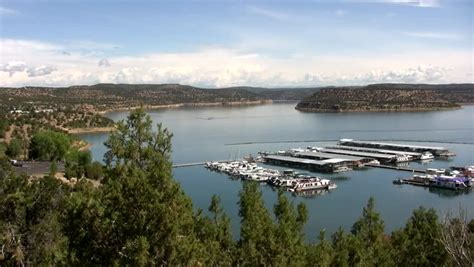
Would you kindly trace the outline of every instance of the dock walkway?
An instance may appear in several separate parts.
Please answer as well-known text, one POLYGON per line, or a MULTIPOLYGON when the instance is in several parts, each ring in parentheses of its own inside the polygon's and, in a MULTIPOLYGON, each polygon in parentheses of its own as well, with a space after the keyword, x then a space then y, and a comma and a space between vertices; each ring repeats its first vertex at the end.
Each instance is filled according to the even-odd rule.
POLYGON ((370 164, 366 164, 366 166, 378 168, 390 169, 395 170, 411 172, 422 173, 426 173, 426 170, 416 169, 406 167, 402 167, 386 165, 370 164))

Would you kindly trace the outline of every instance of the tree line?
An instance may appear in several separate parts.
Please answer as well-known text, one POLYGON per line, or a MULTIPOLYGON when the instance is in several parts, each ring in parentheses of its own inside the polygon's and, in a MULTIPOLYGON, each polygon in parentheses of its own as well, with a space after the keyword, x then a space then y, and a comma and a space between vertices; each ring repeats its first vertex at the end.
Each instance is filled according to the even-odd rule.
POLYGON ((384 222, 376 210, 374 198, 369 199, 360 216, 349 232, 340 229, 328 237, 322 229, 315 243, 307 242, 304 231, 309 215, 304 203, 295 205, 282 191, 278 191, 278 200, 271 211, 266 208, 258 184, 250 182, 244 183, 239 195, 240 236, 237 240, 232 237, 230 219, 225 213, 217 195, 212 197, 207 214, 202 210, 195 210, 191 200, 172 177, 171 148, 172 134, 159 123, 154 133, 151 120, 143 110, 136 110, 129 115, 126 121, 120 122, 105 144, 108 150, 104 157, 103 177, 99 186, 82 179, 73 186, 61 182, 50 175, 40 179, 32 180, 25 176, 16 175, 5 160, 0 161, 0 266, 62 266, 121 265, 138 266, 330 266, 471 266, 473 250, 474 222, 468 223, 464 216, 453 218, 443 224, 433 209, 420 208, 415 210, 405 226, 389 235, 384 233, 384 222))

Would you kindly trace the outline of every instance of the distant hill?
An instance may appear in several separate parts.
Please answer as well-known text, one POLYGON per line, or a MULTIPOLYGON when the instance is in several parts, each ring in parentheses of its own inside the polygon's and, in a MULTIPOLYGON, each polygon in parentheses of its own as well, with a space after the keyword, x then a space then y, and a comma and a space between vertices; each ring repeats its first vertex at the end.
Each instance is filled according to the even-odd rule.
POLYGON ((187 85, 173 84, 110 84, 104 83, 90 86, 46 87, 0 88, 0 105, 11 106, 27 103, 45 104, 80 105, 89 104, 93 106, 95 110, 102 110, 119 109, 141 105, 150 106, 177 105, 177 104, 196 105, 219 104, 254 104, 272 101, 297 101, 305 98, 318 90, 318 88, 283 88, 273 89, 253 87, 236 87, 212 89, 199 88, 187 85))
POLYGON ((375 111, 415 111, 432 110, 456 108, 465 103, 474 103, 474 84, 454 84, 438 85, 416 84, 376 84, 360 87, 329 87, 320 89, 319 91, 297 103, 296 109, 303 111, 314 112, 352 112, 375 111))
POLYGON ((256 93, 263 97, 276 101, 298 101, 310 96, 322 88, 320 87, 298 88, 271 88, 249 87, 235 87, 237 88, 241 88, 246 90, 252 92, 256 93))
POLYGON ((89 104, 106 108, 118 108, 134 106, 142 104, 151 106, 156 105, 189 104, 218 103, 224 104, 228 103, 251 102, 255 102, 269 100, 260 95, 246 90, 230 88, 226 89, 204 89, 191 86, 175 84, 167 84, 151 85, 141 84, 137 85, 125 84, 99 84, 90 86, 49 87, 0 88, 0 104, 16 103, 35 102, 44 104, 51 103, 76 104, 89 104))

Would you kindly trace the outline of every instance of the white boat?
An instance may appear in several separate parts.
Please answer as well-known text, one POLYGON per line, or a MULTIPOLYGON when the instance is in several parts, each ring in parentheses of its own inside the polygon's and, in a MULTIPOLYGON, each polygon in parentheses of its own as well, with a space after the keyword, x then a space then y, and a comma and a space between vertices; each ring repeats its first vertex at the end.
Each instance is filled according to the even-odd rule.
POLYGON ((412 157, 408 155, 397 155, 396 158, 396 162, 408 162, 412 160, 412 157))
POLYGON ((339 167, 333 170, 335 171, 332 172, 337 173, 351 171, 352 169, 348 167, 344 166, 340 166, 342 167, 339 167))
POLYGON ((434 159, 434 155, 432 153, 428 152, 425 152, 420 156, 420 160, 427 160, 434 159))
POLYGON ((333 184, 330 180, 317 178, 317 179, 312 180, 308 180, 296 182, 290 190, 291 191, 298 192, 302 191, 311 190, 330 189, 328 188, 333 184))
POLYGON ((379 161, 375 159, 370 161, 369 160, 368 164, 375 165, 380 165, 380 161, 379 161))

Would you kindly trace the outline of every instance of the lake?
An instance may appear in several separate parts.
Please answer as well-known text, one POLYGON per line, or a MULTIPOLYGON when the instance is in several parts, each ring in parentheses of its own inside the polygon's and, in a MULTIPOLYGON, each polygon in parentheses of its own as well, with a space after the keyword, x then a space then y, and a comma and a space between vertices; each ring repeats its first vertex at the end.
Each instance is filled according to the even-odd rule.
MULTIPOLYGON (((474 106, 466 106, 461 109, 448 111, 387 113, 303 113, 294 109, 295 103, 275 103, 266 105, 233 107, 201 107, 149 110, 148 112, 155 123, 160 122, 173 132, 173 160, 175 164, 239 158, 250 154, 255 155, 260 151, 273 151, 298 147, 319 146, 335 144, 334 139, 349 138, 365 140, 404 140, 405 143, 447 147, 458 155, 450 160, 436 160, 428 164, 413 162, 409 166, 419 168, 446 168, 450 166, 474 165, 474 106), (468 144, 455 144, 451 142, 463 142, 468 144), (419 141, 432 141, 427 144, 419 141)), ((375 198, 376 208, 384 219, 387 233, 403 226, 415 208, 421 206, 435 208, 441 216, 448 210, 457 211, 460 205, 467 209, 469 218, 474 218, 474 192, 463 193, 446 190, 438 190, 406 185, 392 185, 394 179, 412 176, 407 172, 372 168, 367 170, 353 171, 337 175, 313 174, 333 179, 339 187, 327 194, 310 197, 295 197, 288 191, 287 195, 296 203, 305 202, 309 212, 309 220, 305 229, 308 240, 314 240, 321 229, 326 229, 329 234, 341 227, 348 230, 360 215, 365 204, 371 195, 375 198)), ((225 175, 209 171, 201 166, 174 169, 174 175, 184 190, 193 199, 194 207, 207 210, 212 194, 220 195, 226 213, 231 217, 235 237, 239 233, 238 196, 242 181, 232 180, 225 175)), ((105 149, 103 142, 108 138, 106 133, 80 135, 84 139, 92 144, 91 151, 95 160, 102 160, 105 149)), ((278 194, 269 186, 263 184, 261 187, 267 207, 272 210, 278 194)), ((128 112, 113 112, 106 115, 115 121, 126 118, 128 112)))

